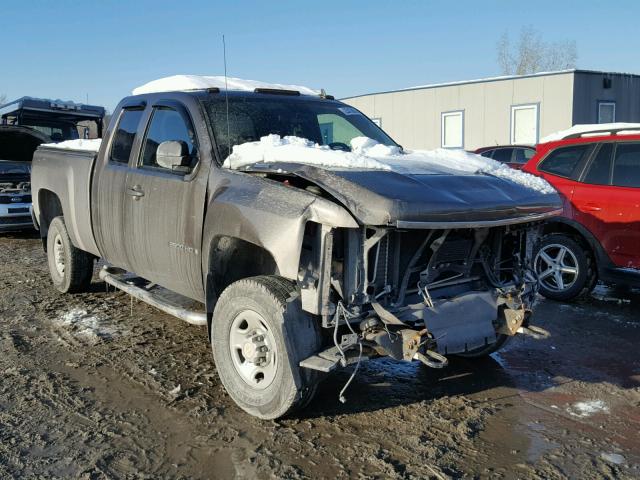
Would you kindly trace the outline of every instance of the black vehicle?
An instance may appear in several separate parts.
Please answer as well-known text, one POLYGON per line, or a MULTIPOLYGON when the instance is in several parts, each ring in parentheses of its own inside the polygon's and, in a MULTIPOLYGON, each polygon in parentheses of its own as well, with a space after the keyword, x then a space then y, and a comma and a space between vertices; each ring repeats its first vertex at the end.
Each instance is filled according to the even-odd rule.
POLYGON ((44 143, 54 143, 74 139, 101 136, 105 109, 102 107, 52 100, 24 97, 0 106, 0 231, 17 230, 34 227, 31 217, 30 163, 37 146, 44 143))
POLYGON ((187 322, 208 326, 216 366, 225 388, 240 407, 261 418, 276 418, 309 402, 323 373, 369 358, 388 356, 401 361, 417 360, 433 368, 446 365, 446 355, 483 356, 499 349, 512 335, 534 332, 530 317, 537 282, 528 269, 527 257, 542 221, 561 212, 558 194, 541 192, 493 175, 447 170, 436 165, 413 175, 390 171, 259 161, 237 169, 225 162, 231 147, 276 135, 302 137, 328 152, 349 149, 351 139, 365 137, 399 150, 399 146, 361 112, 325 95, 314 96, 283 89, 224 92, 215 87, 196 90, 156 92, 128 97, 119 104, 97 153, 40 146, 33 159, 34 211, 47 252, 53 285, 62 292, 78 292, 89 286, 96 257, 111 264, 100 272, 101 279, 187 322))

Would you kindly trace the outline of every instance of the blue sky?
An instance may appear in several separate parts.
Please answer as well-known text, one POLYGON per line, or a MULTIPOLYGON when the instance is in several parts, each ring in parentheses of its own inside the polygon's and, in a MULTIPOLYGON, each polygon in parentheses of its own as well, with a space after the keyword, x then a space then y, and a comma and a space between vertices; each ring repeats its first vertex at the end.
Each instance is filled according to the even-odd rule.
POLYGON ((60 98, 84 102, 87 94, 90 102, 113 109, 121 97, 128 95, 134 87, 156 78, 179 73, 219 74, 223 72, 221 34, 227 37, 228 75, 244 78, 305 85, 326 90, 339 97, 437 82, 463 80, 500 74, 496 58, 496 42, 506 28, 515 38, 523 25, 532 25, 548 40, 576 40, 579 68, 640 73, 639 1, 540 1, 523 3, 508 1, 333 1, 174 1, 21 1, 2 2, 1 15, 3 46, 0 55, 0 91, 10 99, 24 95, 60 98))

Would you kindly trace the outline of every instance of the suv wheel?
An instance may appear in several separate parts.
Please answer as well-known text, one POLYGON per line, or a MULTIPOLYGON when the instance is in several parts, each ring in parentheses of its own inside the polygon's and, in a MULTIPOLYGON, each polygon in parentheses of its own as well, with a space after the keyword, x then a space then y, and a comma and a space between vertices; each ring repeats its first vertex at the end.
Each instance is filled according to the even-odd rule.
POLYGON ((47 237, 47 253, 50 276, 56 289, 63 293, 76 293, 86 291, 90 285, 93 272, 94 256, 89 253, 75 247, 70 239, 62 216, 53 219, 49 225, 47 237))
POLYGON ((541 294, 548 298, 556 300, 571 300, 588 294, 594 287, 597 279, 594 262, 590 253, 582 245, 572 238, 564 234, 551 234, 543 237, 536 246, 534 254, 534 268, 539 280, 539 290, 541 294))
POLYGON ((316 353, 320 346, 320 336, 315 320, 302 310, 299 296, 293 283, 280 277, 260 276, 237 281, 226 288, 217 302, 212 320, 211 341, 215 363, 221 380, 227 392, 244 411, 263 419, 275 419, 307 404, 315 393, 319 378, 317 372, 299 367, 300 361, 316 353))

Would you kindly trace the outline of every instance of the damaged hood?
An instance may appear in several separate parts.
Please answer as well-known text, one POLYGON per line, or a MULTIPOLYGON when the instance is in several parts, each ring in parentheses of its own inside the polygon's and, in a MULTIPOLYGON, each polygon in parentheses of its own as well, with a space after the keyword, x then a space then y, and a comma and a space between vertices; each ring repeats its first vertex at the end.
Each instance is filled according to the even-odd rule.
POLYGON ((483 173, 445 173, 438 168, 424 169, 417 173, 377 170, 333 169, 293 163, 278 163, 277 166, 267 164, 257 165, 254 171, 292 174, 312 182, 327 192, 346 207, 360 223, 367 225, 391 225, 403 228, 435 228, 439 226, 455 228, 520 223, 541 219, 558 214, 562 206, 558 193, 544 193, 509 180, 483 173))

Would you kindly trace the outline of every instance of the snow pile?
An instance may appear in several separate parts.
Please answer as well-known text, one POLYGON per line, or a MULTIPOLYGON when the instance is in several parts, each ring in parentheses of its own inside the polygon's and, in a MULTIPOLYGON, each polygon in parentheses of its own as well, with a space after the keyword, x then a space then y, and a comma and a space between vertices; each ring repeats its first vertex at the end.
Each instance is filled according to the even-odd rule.
POLYGON ((211 88, 218 88, 221 90, 248 91, 252 92, 257 88, 284 90, 294 90, 299 92, 304 95, 319 95, 321 92, 304 86, 280 84, 274 84, 258 81, 227 77, 225 82, 225 76, 176 75, 154 80, 132 90, 133 95, 162 92, 175 91, 201 90, 211 88))
POLYGON ((100 316, 89 314, 85 309, 75 308, 64 313, 54 320, 55 324, 68 330, 74 335, 90 340, 95 343, 103 339, 110 339, 117 331, 104 324, 99 317, 100 316))
POLYGON ((617 130, 624 129, 626 130, 617 134, 640 134, 640 123, 629 123, 617 122, 619 123, 595 124, 581 124, 575 125, 568 129, 553 133, 540 139, 540 144, 561 140, 570 135, 582 135, 586 136, 591 132, 598 131, 601 133, 593 133, 592 136, 601 135, 607 135, 610 130, 617 130))
POLYGON ((497 161, 461 150, 438 149, 430 151, 402 151, 396 146, 386 146, 366 137, 357 137, 351 140, 351 152, 331 149, 327 146, 322 146, 303 138, 288 136, 282 138, 278 135, 272 134, 255 141, 234 146, 231 154, 224 162, 224 167, 238 169, 257 163, 300 163, 339 169, 370 169, 391 171, 408 174, 432 173, 447 174, 471 174, 482 173, 495 176, 509 180, 542 193, 555 193, 554 189, 543 179, 509 167, 497 161))
POLYGON ((609 413, 609 408, 605 402, 601 400, 592 400, 588 401, 579 402, 575 403, 566 409, 569 414, 573 416, 585 418, 585 417, 589 417, 597 413, 609 413))
POLYGON ((58 143, 53 143, 43 144, 40 146, 69 150, 74 150, 87 151, 98 152, 101 144, 102 139, 78 139, 74 140, 69 140, 58 143))

